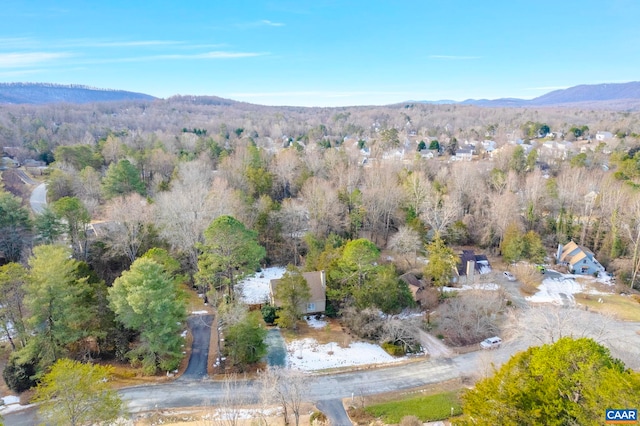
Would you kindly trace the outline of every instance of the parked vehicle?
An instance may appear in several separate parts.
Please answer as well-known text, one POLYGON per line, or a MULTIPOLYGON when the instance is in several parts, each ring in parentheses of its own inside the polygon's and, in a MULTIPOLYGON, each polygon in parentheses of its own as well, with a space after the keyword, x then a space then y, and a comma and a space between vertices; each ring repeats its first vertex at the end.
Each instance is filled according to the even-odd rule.
POLYGON ((505 271, 504 270, 503 274, 505 278, 509 281, 516 281, 516 278, 511 272, 505 271))
POLYGON ((501 338, 495 336, 486 339, 480 343, 481 348, 484 349, 495 349, 499 348, 502 342, 501 338))
POLYGON ((546 268, 542 265, 538 265, 540 264, 536 265, 535 264, 536 269, 542 274, 545 274, 546 270, 546 268))

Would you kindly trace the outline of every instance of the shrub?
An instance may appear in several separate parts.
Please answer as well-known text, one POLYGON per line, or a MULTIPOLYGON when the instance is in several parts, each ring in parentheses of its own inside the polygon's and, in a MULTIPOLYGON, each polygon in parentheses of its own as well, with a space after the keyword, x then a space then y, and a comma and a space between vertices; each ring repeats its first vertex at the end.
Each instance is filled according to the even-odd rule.
POLYGON ((359 310, 353 307, 350 307, 343 310, 343 322, 349 329, 352 332, 359 337, 365 339, 377 341, 382 334, 383 322, 378 310, 370 308, 359 310))
POLYGON ((404 351, 403 347, 390 342, 386 342, 382 344, 382 348, 388 353, 393 356, 401 356, 405 355, 405 351, 404 351))
POLYGON ((274 324, 275 321, 277 317, 277 310, 274 306, 267 304, 268 305, 264 305, 261 309, 261 313, 264 320, 267 324, 274 324))
POLYGON ((518 280, 521 284, 521 291, 526 294, 531 295, 536 293, 541 282, 543 277, 536 268, 532 265, 524 263, 518 263, 512 267, 512 271, 518 280))
POLYGON ((439 323, 439 330, 446 338, 449 343, 455 346, 462 346, 477 343, 485 338, 498 334, 499 315, 505 310, 505 296, 502 292, 490 291, 465 291, 457 297, 449 300, 440 308, 439 323))
POLYGON ((22 361, 15 352, 10 358, 3 372, 3 377, 8 387, 15 392, 20 393, 26 391, 37 384, 33 378, 36 372, 36 362, 33 360, 22 361))
POLYGON ((319 424, 325 424, 328 420, 325 414, 321 412, 318 411, 314 411, 310 416, 310 424, 313 424, 317 422, 319 424))

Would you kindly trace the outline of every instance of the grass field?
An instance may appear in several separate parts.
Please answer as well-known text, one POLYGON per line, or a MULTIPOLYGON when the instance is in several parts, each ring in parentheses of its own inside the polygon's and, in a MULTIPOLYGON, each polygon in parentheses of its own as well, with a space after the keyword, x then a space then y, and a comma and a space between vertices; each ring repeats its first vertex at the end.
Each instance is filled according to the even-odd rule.
POLYGON ((607 295, 591 295, 577 294, 575 296, 576 302, 589 307, 590 310, 600 313, 614 315, 618 320, 629 321, 640 321, 640 304, 630 296, 623 296, 615 294, 607 295), (603 303, 597 302, 601 298, 603 303))
POLYGON ((364 409, 367 413, 377 418, 381 418, 386 424, 396 424, 400 422, 403 417, 411 415, 418 417, 422 422, 441 420, 446 419, 452 416, 460 415, 462 412, 459 399, 459 392, 454 391, 437 394, 414 396, 399 400, 369 405, 364 409))

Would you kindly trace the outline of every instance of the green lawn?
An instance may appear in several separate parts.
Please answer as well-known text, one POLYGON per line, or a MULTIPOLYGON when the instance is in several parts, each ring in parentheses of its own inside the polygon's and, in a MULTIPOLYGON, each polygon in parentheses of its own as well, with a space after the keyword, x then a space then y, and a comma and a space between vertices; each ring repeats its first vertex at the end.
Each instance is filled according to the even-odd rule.
POLYGON ((614 295, 604 295, 600 296, 596 295, 590 295, 578 294, 576 297, 576 301, 581 304, 588 306, 590 310, 602 313, 612 314, 619 319, 625 321, 640 321, 640 304, 632 298, 628 296, 614 295), (597 302, 600 297, 604 301, 602 303, 597 302))
POLYGON ((366 412, 376 417, 381 418, 386 424, 396 424, 400 422, 403 417, 410 415, 417 416, 422 422, 442 420, 451 417, 453 406, 453 414, 458 415, 462 414, 461 408, 458 396, 458 392, 447 392, 425 396, 413 396, 405 399, 383 403, 371 405, 365 408, 366 412))

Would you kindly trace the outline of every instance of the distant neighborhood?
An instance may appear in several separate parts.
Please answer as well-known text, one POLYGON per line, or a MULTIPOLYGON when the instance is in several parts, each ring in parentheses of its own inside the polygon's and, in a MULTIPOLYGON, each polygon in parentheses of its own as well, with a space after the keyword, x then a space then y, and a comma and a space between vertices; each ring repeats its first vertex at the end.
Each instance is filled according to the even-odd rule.
MULTIPOLYGON (((581 335, 597 339, 604 331, 588 328, 595 323, 613 330, 639 321, 640 258, 640 120, 633 113, 596 110, 538 110, 410 103, 389 106, 315 109, 261 106, 223 101, 218 98, 177 96, 172 99, 102 104, 79 104, 63 112, 54 105, 7 106, 0 118, 2 187, 0 194, 0 282, 6 289, 0 299, 0 323, 5 339, 5 382, 12 393, 42 392, 42 380, 63 363, 76 360, 81 366, 114 365, 121 376, 153 381, 228 380, 243 374, 273 386, 304 382, 296 372, 357 368, 428 359, 453 365, 463 393, 462 372, 471 370, 464 360, 494 357, 501 363, 523 354, 515 350, 559 342, 563 336, 581 335)), ((632 369, 638 369, 636 351, 607 341, 607 349, 632 369)), ((457 394, 452 400, 461 416, 471 407, 457 394)), ((577 340, 566 345, 591 345, 577 340)))

